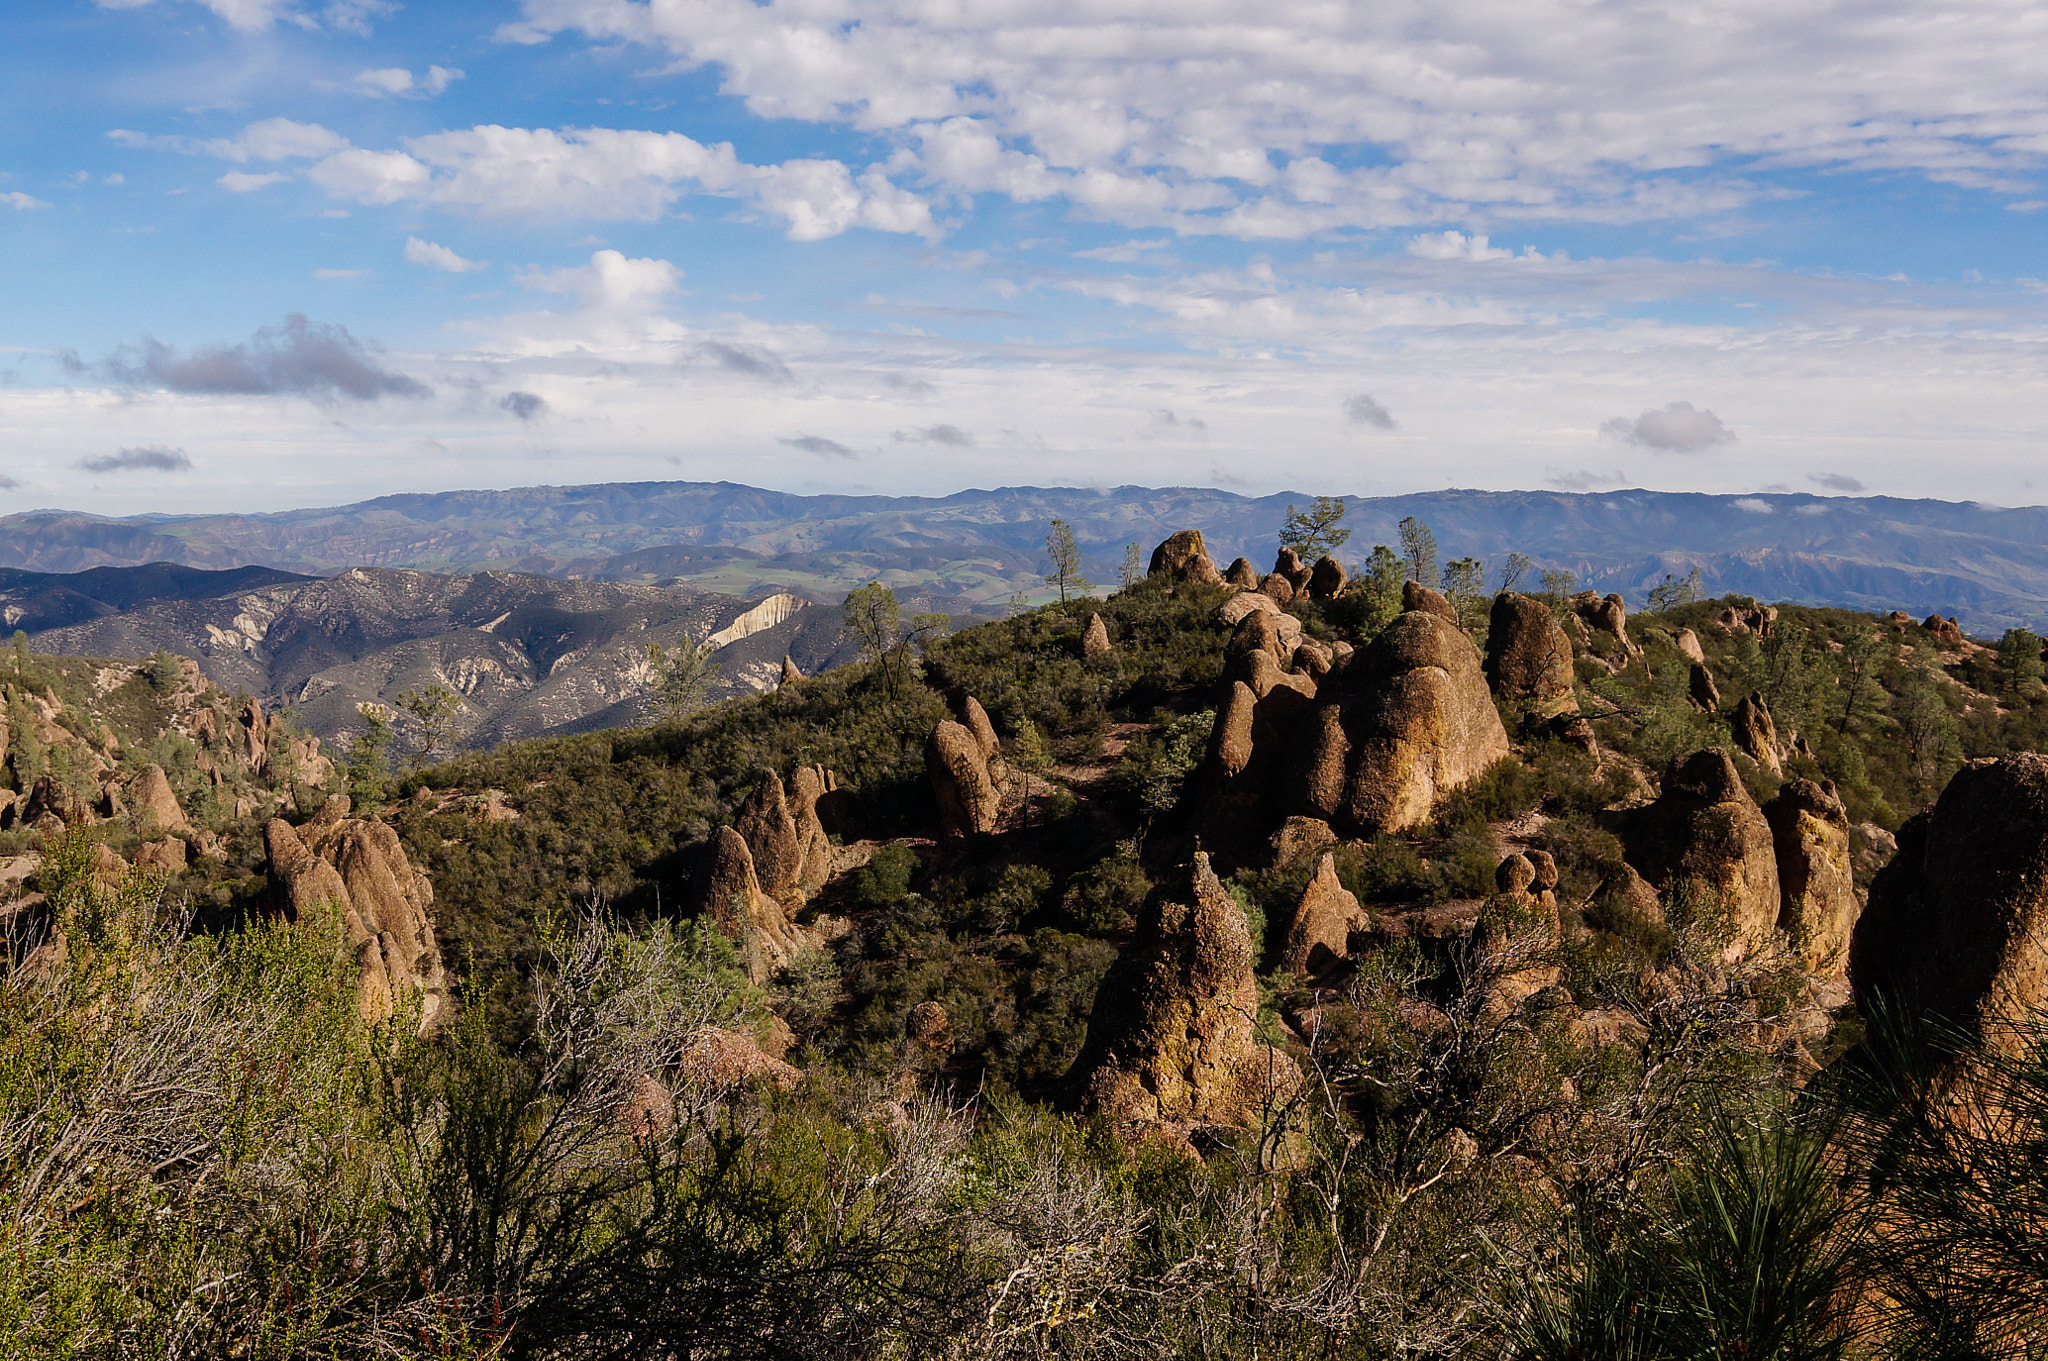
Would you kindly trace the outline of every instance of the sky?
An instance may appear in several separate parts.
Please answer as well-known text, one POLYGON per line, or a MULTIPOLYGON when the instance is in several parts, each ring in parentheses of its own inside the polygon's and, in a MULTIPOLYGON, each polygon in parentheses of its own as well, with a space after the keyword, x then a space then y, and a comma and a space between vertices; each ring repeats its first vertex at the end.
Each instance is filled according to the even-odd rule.
POLYGON ((1652 3, 1623 0, 866 0, 7 0, 0 33, 0 514, 50 506, 109 514, 277 510, 421 490, 638 480, 728 480, 787 490, 935 495, 1000 485, 1174 485, 1372 495, 1455 487, 1868 493, 2033 505, 2048 499, 2048 7, 2022 0, 1652 3))

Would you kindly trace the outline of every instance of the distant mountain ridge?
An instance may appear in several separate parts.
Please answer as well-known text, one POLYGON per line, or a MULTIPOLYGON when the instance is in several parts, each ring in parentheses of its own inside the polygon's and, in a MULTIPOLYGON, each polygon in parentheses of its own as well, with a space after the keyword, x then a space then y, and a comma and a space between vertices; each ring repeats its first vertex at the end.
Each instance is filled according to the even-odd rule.
MULTIPOLYGON (((0 565, 49 573, 156 562, 222 569, 258 564, 289 573, 326 574, 357 565, 449 573, 494 570, 645 584, 685 580, 702 589, 751 598, 781 588, 822 599, 868 580, 988 608, 1018 592, 1040 593, 1046 523, 1057 516, 1073 525, 1094 580, 1113 584, 1127 542, 1146 550, 1176 528, 1201 528, 1220 563, 1242 553, 1265 567, 1288 507, 1312 499, 1299 491, 1254 498, 1206 488, 998 488, 937 497, 798 495, 728 483, 652 482, 392 495, 347 506, 261 514, 107 519, 53 510, 0 517, 0 565)), ((1445 557, 1475 555, 1493 563, 1512 550, 1635 602, 1667 572, 1682 575, 1697 565, 1710 592, 1955 616, 1972 632, 1992 635, 2013 624, 2048 630, 2048 507, 2002 508, 1962 502, 1789 494, 1719 495, 1632 490, 1590 493, 1453 490, 1348 500, 1352 538, 1339 556, 1360 560, 1411 514, 1429 522, 1445 557)))

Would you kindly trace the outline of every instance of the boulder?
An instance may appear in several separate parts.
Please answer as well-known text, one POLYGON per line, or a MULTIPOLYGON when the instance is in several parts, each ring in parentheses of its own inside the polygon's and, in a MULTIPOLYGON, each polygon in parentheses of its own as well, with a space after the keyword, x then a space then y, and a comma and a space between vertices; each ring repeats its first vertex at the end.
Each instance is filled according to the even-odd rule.
POLYGON ((268 762, 268 743, 270 724, 259 702, 252 697, 244 701, 240 709, 241 739, 247 768, 252 772, 260 772, 268 762))
POLYGON ((789 808, 783 783, 775 771, 761 771, 755 788, 739 808, 733 827, 746 842, 761 891, 784 906, 801 905, 802 846, 797 824, 789 808))
POLYGON ((1848 945, 1859 907, 1855 889, 1849 821, 1843 805, 1832 789, 1803 778, 1786 782, 1762 810, 1772 831, 1781 892, 1780 925, 1809 973, 1837 979, 1846 972, 1848 945))
POLYGON ((1584 591, 1573 596, 1571 602, 1574 615, 1590 630, 1603 630, 1614 636, 1624 656, 1633 657, 1640 655, 1640 649, 1630 638, 1627 630, 1625 602, 1620 595, 1611 593, 1603 597, 1592 591, 1584 591))
POLYGON ((128 801, 139 829, 147 831, 153 828, 165 832, 189 831, 190 827, 162 767, 153 763, 145 766, 130 787, 128 801))
POLYGON ((1759 951, 1769 945, 1780 914, 1780 888, 1772 830, 1748 792, 1730 756, 1714 747, 1673 762, 1659 796, 1647 806, 1627 812, 1619 821, 1628 861, 1649 883, 1666 895, 1684 883, 1725 913, 1731 960, 1759 951))
POLYGON ((1081 647, 1083 656, 1090 659, 1106 655, 1113 649, 1105 624, 1099 612, 1091 615, 1083 634, 1081 647))
POLYGON ((1848 977, 1859 1001, 1882 995, 1912 1013, 1936 1017, 1976 1033, 2001 1050, 2016 1053, 2024 1037, 2013 1029, 2048 1005, 2048 755, 2023 753, 1972 763, 1956 773, 1931 808, 1907 821, 1898 834, 1898 853, 1871 884, 1868 904, 1852 931, 1848 977))
POLYGON ((1704 713, 1713 714, 1719 713, 1721 698, 1711 672, 1704 663, 1693 663, 1690 668, 1688 684, 1688 697, 1692 706, 1704 713))
POLYGON ((1136 935, 1109 970, 1097 994, 1086 1041, 1068 1079, 1080 1103, 1122 1125, 1233 1126, 1245 1124, 1269 1097, 1288 1094, 1299 1083, 1299 1071, 1289 1058, 1256 1040, 1258 994, 1254 974, 1255 955, 1243 911, 1212 872, 1207 855, 1198 852, 1184 891, 1155 894, 1143 910, 1136 935))
POLYGON ((779 682, 779 686, 786 686, 794 684, 804 679, 804 674, 795 664, 790 654, 785 654, 782 663, 779 682))
POLYGON ((1148 576, 1162 576, 1171 582, 1204 585, 1220 584, 1222 579, 1206 549, 1201 531, 1196 530, 1180 530, 1171 535, 1156 548, 1150 560, 1148 576))
POLYGON ((1300 594, 1308 588, 1313 570, 1304 564, 1297 550, 1290 546, 1283 546, 1277 553, 1273 574, 1285 579, 1295 594, 1300 594))
POLYGON ((1782 776, 1783 770, 1778 751, 1777 732, 1768 704, 1760 691, 1754 691, 1739 701, 1730 721, 1734 744, 1773 776, 1782 776))
POLYGON ((1330 556, 1326 555, 1319 558, 1314 565, 1308 578, 1307 589, 1310 596, 1318 600, 1330 600, 1341 594, 1348 583, 1348 573, 1342 564, 1330 556))
POLYGON ((1491 608, 1485 672, 1495 694, 1505 700, 1528 703, 1541 712, 1568 710, 1574 683, 1571 642, 1544 602, 1512 591, 1498 593, 1491 608))
POLYGON ((1269 596, 1255 589, 1243 591, 1227 600, 1217 609, 1217 620, 1226 625, 1236 627, 1251 613, 1281 614, 1280 606, 1269 596))
MULTIPOLYGON (((1433 611, 1414 610, 1396 617, 1342 672, 1350 698, 1343 700, 1342 727, 1348 752, 1347 782, 1341 807, 1329 810, 1335 823, 1367 836, 1411 826, 1428 819, 1437 798, 1469 781, 1510 752, 1508 738, 1485 681, 1479 652, 1462 630, 1433 611)), ((1316 752, 1304 764, 1319 772, 1330 764, 1329 752, 1316 752)), ((1324 815, 1314 806, 1295 810, 1314 816, 1324 815)))
POLYGON ((1279 968, 1303 976, 1318 974, 1330 965, 1347 957, 1350 932, 1368 927, 1370 919, 1356 897, 1343 887, 1337 875, 1333 853, 1323 852, 1315 872, 1295 909, 1279 957, 1279 968))
POLYGON ((1318 854, 1335 846, 1337 839, 1329 824, 1318 819, 1290 815, 1271 838, 1272 862, 1276 865, 1287 865, 1307 855, 1318 854))
POLYGON ((1279 605, 1283 607, 1293 602, 1297 593, 1292 583, 1284 576, 1276 572, 1268 575, 1260 584, 1260 591, 1270 597, 1279 605))
POLYGON ((990 717, 979 701, 971 695, 961 697, 959 706, 960 712, 959 720, 973 735, 985 763, 994 763, 1000 758, 1000 743, 990 717))
POLYGON ((1903 610, 1894 609, 1886 615, 1885 622, 1888 629, 1896 633, 1902 633, 1913 624, 1913 619, 1903 610))
POLYGON ((1678 628, 1671 637, 1675 648, 1693 664, 1704 665, 1706 660, 1702 645, 1695 631, 1690 628, 1678 628))
POLYGON ((1934 636, 1937 642, 1947 647, 1959 647, 1965 639, 1955 618, 1945 618, 1938 615, 1930 615, 1924 622, 1923 626, 1926 631, 1934 636))
POLYGON ((1245 591, 1257 590, 1259 583, 1259 576, 1248 560, 1241 556, 1233 561, 1222 578, 1226 583, 1245 591))
POLYGON ((1434 615, 1458 626, 1459 621, 1455 611, 1442 593, 1415 581, 1409 580, 1402 584, 1402 608, 1404 613, 1420 611, 1434 615))
POLYGON ((768 1055, 752 1037, 731 1030, 709 1027, 694 1032, 682 1047, 676 1062, 680 1084, 709 1096, 721 1096, 748 1086, 764 1083, 783 1091, 792 1091, 804 1075, 785 1061, 768 1055))
POLYGON ((929 736, 925 749, 925 762, 939 808, 942 835, 954 840, 995 831, 1000 810, 1000 796, 981 746, 970 729, 953 721, 940 721, 929 736))
POLYGON ((1525 853, 1513 853, 1504 858, 1496 869, 1496 891, 1483 908, 1474 931, 1473 944, 1485 991, 1482 1010, 1491 1015, 1505 1015, 1531 996, 1558 983, 1563 973, 1555 958, 1560 939, 1560 920, 1554 893, 1555 863, 1547 866, 1550 888, 1538 889, 1539 866, 1525 853))
MULTIPOLYGON (((89 804, 53 775, 46 774, 39 777, 31 788, 18 816, 19 823, 37 827, 47 819, 53 819, 67 826, 87 825, 96 820, 89 804)), ((186 823, 166 782, 163 787, 163 795, 168 799, 176 822, 163 824, 168 829, 183 829, 186 823)), ((151 766, 158 776, 162 777, 161 767, 151 766)), ((64 828, 60 826, 57 831, 60 835, 64 828)))
POLYGON ((1242 619, 1225 646, 1225 660, 1234 662, 1255 651, 1263 651, 1277 661, 1291 656, 1291 647, 1284 641, 1277 615, 1260 612, 1250 612, 1242 619))
POLYGON ((1872 822, 1856 823, 1851 829, 1852 866, 1859 880, 1867 883, 1897 855, 1898 842, 1895 836, 1879 824, 1872 822))
POLYGON ((715 834, 698 884, 697 911, 709 915, 718 928, 738 945, 743 964, 752 982, 762 983, 795 955, 801 944, 801 934, 792 926, 782 905, 762 891, 745 838, 733 827, 722 827, 715 834))
POLYGON ((144 842, 137 851, 135 864, 137 868, 149 870, 166 875, 183 873, 188 864, 187 846, 185 841, 177 837, 166 837, 159 840, 144 842))
POLYGON ((1326 648, 1312 640, 1304 639, 1295 649, 1291 661, 1292 669, 1297 673, 1319 679, 1329 673, 1333 663, 1332 655, 1326 648))
POLYGON ((799 852, 798 887, 806 898, 822 890, 831 877, 834 860, 834 850, 820 812, 820 805, 828 793, 826 773, 821 767, 800 766, 795 770, 789 783, 788 805, 796 827, 799 852))

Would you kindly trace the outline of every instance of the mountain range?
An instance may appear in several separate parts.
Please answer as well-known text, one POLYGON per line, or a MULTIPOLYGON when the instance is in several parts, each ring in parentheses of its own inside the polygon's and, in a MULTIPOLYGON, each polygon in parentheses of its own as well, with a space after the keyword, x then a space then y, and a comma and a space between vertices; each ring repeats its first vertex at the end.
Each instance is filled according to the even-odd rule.
MULTIPOLYGON (((1303 492, 1252 498, 1208 488, 999 488, 935 498, 791 494, 726 483, 654 482, 394 495, 345 506, 261 514, 104 518, 53 510, 0 517, 0 566, 46 573, 157 563, 326 575, 354 566, 443 573, 490 571, 647 585, 675 582, 749 599, 782 590, 823 601, 870 580, 929 594, 951 613, 993 613, 1018 592, 1042 599, 1045 528, 1055 516, 1072 524, 1092 578, 1114 583, 1127 543, 1145 550, 1177 528, 1202 528, 1219 562, 1242 553, 1264 566, 1290 505, 1307 505, 1303 492)), ((2048 507, 2000 508, 1977 503, 1796 494, 1716 495, 1635 490, 1591 492, 1445 490, 1392 497, 1348 497, 1350 541, 1339 556, 1361 560, 1375 543, 1395 544, 1399 521, 1413 515, 1430 524, 1444 555, 1498 560, 1512 550, 1635 603, 1667 573, 1681 576, 1697 566, 1709 593, 1956 616, 1969 631, 1991 635, 2016 624, 2048 630, 2048 507)))

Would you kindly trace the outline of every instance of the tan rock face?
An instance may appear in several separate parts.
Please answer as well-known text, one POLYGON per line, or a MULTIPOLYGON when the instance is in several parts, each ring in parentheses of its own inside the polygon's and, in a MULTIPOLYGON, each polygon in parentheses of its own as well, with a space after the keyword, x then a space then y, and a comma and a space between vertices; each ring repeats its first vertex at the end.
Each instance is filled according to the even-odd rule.
POLYGON ((1086 1044, 1070 1076, 1082 1104, 1121 1122, 1235 1126, 1249 1120, 1269 1093, 1290 1091, 1300 1079, 1292 1060, 1255 1040, 1257 1005, 1253 950, 1242 911, 1212 873, 1207 856, 1198 852, 1187 887, 1172 900, 1159 897, 1145 907, 1136 937, 1108 973, 1098 994, 1086 1044))
POLYGON ((747 844, 761 890, 779 903, 801 903, 802 846, 796 822, 788 805, 782 780, 772 771, 762 771, 755 788, 738 812, 734 827, 747 844))
POLYGON ((1348 956, 1349 933, 1370 924, 1368 916, 1356 897, 1343 887, 1336 870, 1333 853, 1322 853, 1315 872, 1295 910, 1280 952, 1279 967, 1298 975, 1311 975, 1348 956))
POLYGON ((1690 668, 1688 686, 1689 700, 1694 707, 1704 713, 1713 714, 1718 713, 1721 700, 1718 688, 1708 667, 1702 663, 1693 663, 1690 668))
POLYGON ((784 686, 790 685, 805 679, 804 674, 795 664, 790 655, 785 654, 782 664, 779 685, 784 686))
POLYGON ((942 834, 955 839, 995 831, 1000 810, 1000 797, 980 745, 969 728, 949 720, 940 722, 928 739, 925 750, 926 767, 939 806, 942 834))
POLYGON ((1887 993, 1901 1006, 1977 1030, 1998 1047, 2011 1051, 2019 1041, 2005 1028, 2048 1005, 2048 755, 2025 753, 1974 763, 1957 772, 1931 809, 1909 820, 1898 833, 1898 853, 1871 884, 1868 905, 1853 929, 1848 976, 1859 1000, 1887 993))
POLYGON ((1604 630, 1613 635, 1626 655, 1632 656, 1639 655, 1639 648, 1632 641, 1627 630, 1625 602, 1619 594, 1609 594, 1603 597, 1591 591, 1584 591, 1572 597, 1573 613, 1590 629, 1604 630))
POLYGON ((1543 602, 1518 593, 1503 592, 1496 596, 1491 609, 1485 671, 1494 693, 1504 699, 1553 707, 1573 694, 1572 643, 1543 602))
POLYGON ((1777 732, 1770 710, 1761 692, 1753 692, 1739 701, 1730 721, 1735 745, 1773 775, 1782 775, 1782 765, 1778 752, 1777 732))
POLYGON ((1224 602, 1217 612, 1217 619, 1226 625, 1237 626, 1251 613, 1264 613, 1277 616, 1281 614, 1278 604, 1270 597, 1254 589, 1243 591, 1224 602))
POLYGON ((167 837, 160 840, 143 843, 138 849, 135 862, 137 867, 168 875, 181 873, 187 868, 188 858, 186 843, 181 838, 167 837))
POLYGON ((738 945, 744 966, 753 982, 762 983, 794 956, 801 944, 801 936, 791 924, 783 906, 763 891, 745 838, 733 827, 722 827, 715 833, 698 888, 698 912, 708 914, 720 930, 738 945))
POLYGON ((796 826, 799 846, 799 886, 806 898, 820 891, 830 879, 833 861, 833 849, 819 810, 820 803, 828 793, 826 775, 822 768, 804 766, 796 769, 790 782, 789 807, 796 826))
POLYGON ((1410 579, 1404 582, 1402 590, 1403 612, 1421 611, 1432 614, 1454 625, 1458 624, 1456 613, 1447 600, 1440 592, 1410 579))
POLYGON ((1082 651, 1084 658, 1096 658, 1107 654, 1113 649, 1105 623, 1100 614, 1096 613, 1091 616, 1082 638, 1082 651))
POLYGON ((189 831, 189 825, 161 766, 152 763, 145 766, 130 787, 128 802, 139 828, 163 831, 189 831))
POLYGON ((1310 596, 1318 600, 1330 600, 1341 594, 1348 583, 1348 572, 1341 563, 1326 554, 1317 560, 1310 573, 1307 589, 1310 596))
POLYGON ((1292 583, 1284 576, 1276 572, 1269 574, 1261 583, 1259 590, 1270 597, 1279 605, 1283 607, 1293 602, 1297 593, 1292 583))
POLYGON ((984 762, 995 762, 1000 756, 1000 743, 992 723, 985 709, 974 696, 965 696, 961 703, 961 722, 973 735, 983 758, 984 762))
POLYGON ((1630 863, 1656 888, 1667 893, 1682 880, 1715 899, 1727 915, 1736 957, 1757 951, 1769 944, 1781 910, 1778 872, 1772 832, 1726 752, 1715 747, 1675 762, 1656 801, 1628 815, 1621 830, 1630 863))
POLYGON ((1692 663, 1704 665, 1706 660, 1702 645, 1695 631, 1689 628, 1680 628, 1672 635, 1675 648, 1692 663))
POLYGON ((1259 584, 1259 577, 1252 565, 1246 558, 1241 556, 1234 560, 1224 574, 1223 578, 1226 583, 1245 591, 1255 591, 1259 584))
POLYGON ((1936 615, 1930 615, 1923 623, 1924 629, 1935 637, 1938 643, 1952 647, 1960 646, 1964 638, 1956 619, 1952 617, 1946 618, 1936 615))
POLYGON ((1349 776, 1340 818, 1363 835, 1405 828, 1426 820, 1439 796, 1461 786, 1510 753, 1508 738, 1488 689, 1477 649, 1460 629, 1437 614, 1418 610, 1399 615, 1344 670, 1352 693, 1342 717, 1350 751, 1349 776))
POLYGON ((1300 594, 1307 589, 1311 579, 1312 571, 1303 561, 1296 549, 1284 546, 1278 551, 1273 573, 1285 579, 1295 593, 1300 594))
POLYGON ((1855 889, 1849 821, 1843 805, 1832 790, 1805 778, 1786 782, 1762 810, 1772 830, 1781 888, 1780 928, 1787 933, 1808 972, 1838 978, 1846 972, 1849 941, 1859 908, 1855 889))
POLYGON ((307 921, 328 913, 340 915, 345 948, 355 956, 359 973, 358 1008, 366 1020, 380 1021, 390 1016, 396 994, 402 990, 417 996, 421 1006, 421 1034, 437 1025, 447 1010, 447 985, 431 912, 432 888, 424 874, 412 868, 394 829, 380 821, 347 818, 347 799, 335 795, 317 818, 297 830, 281 819, 270 820, 265 833, 270 875, 294 920, 307 921))
POLYGON ((1196 584, 1219 584, 1222 579, 1209 555, 1200 530, 1181 530, 1173 534, 1154 550, 1147 575, 1163 576, 1172 581, 1196 584))

